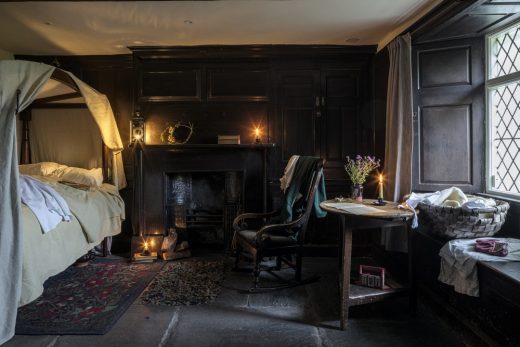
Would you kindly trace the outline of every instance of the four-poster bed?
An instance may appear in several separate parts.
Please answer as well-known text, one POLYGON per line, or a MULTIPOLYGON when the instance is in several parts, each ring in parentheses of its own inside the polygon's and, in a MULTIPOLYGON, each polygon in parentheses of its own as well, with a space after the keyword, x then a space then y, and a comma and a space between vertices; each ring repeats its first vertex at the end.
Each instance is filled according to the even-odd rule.
POLYGON ((0 314, 0 345, 13 335, 17 307, 36 299, 43 291, 43 284, 47 278, 62 271, 103 241, 106 250, 106 238, 120 233, 124 212, 124 202, 117 191, 126 186, 121 157, 122 143, 108 99, 70 73, 45 64, 21 61, 0 61, 0 152, 0 249, 0 307, 4 308, 0 314), (54 229, 44 232, 40 218, 30 206, 21 203, 20 174, 31 174, 33 178, 56 191, 68 204, 72 213, 70 221, 59 222, 54 229), (50 123, 42 110, 53 110, 57 117, 51 126, 42 127, 50 123), (71 114, 83 116, 80 127, 70 126, 77 120, 71 120, 71 114), (102 179, 97 180, 92 174, 102 171, 102 179), (52 145, 48 154, 43 148, 47 143, 52 145), (68 139, 78 140, 74 143, 60 143, 68 139), (21 121, 21 129, 17 129, 17 119, 21 121), (22 141, 17 143, 17 131, 22 141))
MULTIPOLYGON (((34 114, 33 110, 42 109, 59 109, 63 110, 74 109, 88 109, 79 88, 69 74, 58 68, 56 68, 47 82, 32 103, 26 109, 19 113, 19 119, 21 122, 22 128, 20 158, 20 165, 32 164, 31 155, 31 146, 30 125, 34 114)), ((110 162, 108 156, 109 148, 101 141, 102 146, 101 150, 103 182, 112 183, 112 179, 109 175, 110 170, 109 166, 110 162)), ((102 248, 103 256, 107 256, 109 246, 108 242, 109 238, 105 237, 102 243, 102 248)))

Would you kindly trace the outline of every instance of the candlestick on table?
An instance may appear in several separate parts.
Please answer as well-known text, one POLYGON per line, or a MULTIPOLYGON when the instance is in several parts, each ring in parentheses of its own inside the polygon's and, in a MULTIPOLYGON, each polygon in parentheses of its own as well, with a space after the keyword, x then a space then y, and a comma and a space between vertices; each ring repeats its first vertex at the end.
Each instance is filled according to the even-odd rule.
POLYGON ((383 176, 381 173, 379 176, 379 194, 378 198, 383 199, 384 199, 383 190, 383 176))
POLYGON ((381 173, 379 176, 379 193, 377 201, 378 206, 379 205, 385 205, 384 199, 383 188, 383 176, 381 173))

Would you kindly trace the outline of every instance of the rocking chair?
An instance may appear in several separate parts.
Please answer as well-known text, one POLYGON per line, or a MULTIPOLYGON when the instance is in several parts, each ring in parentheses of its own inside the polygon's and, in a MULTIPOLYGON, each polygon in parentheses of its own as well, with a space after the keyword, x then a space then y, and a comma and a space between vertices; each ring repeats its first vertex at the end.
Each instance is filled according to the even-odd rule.
POLYGON ((296 165, 293 178, 284 194, 282 209, 268 213, 247 213, 237 216, 233 221, 234 235, 234 244, 236 251, 235 269, 238 270, 239 259, 242 252, 246 252, 252 257, 254 264, 253 272, 254 280, 249 292, 256 292, 287 288, 313 282, 319 279, 319 275, 302 280, 302 258, 305 235, 311 212, 314 208, 320 213, 319 217, 323 217, 326 213, 319 209, 319 201, 315 201, 316 192, 319 188, 321 195, 324 199, 323 159, 311 157, 300 157, 296 165), (259 278, 261 271, 267 271, 272 275, 280 279, 272 270, 281 270, 283 262, 296 271, 294 281, 285 281, 281 284, 273 287, 259 287, 259 278), (264 257, 276 257, 276 267, 267 267, 260 265, 264 257), (256 221, 256 228, 251 228, 245 221, 256 221), (307 164, 305 169, 298 167, 300 161, 307 164), (297 260, 293 263, 293 254, 297 260), (298 171, 299 172, 299 180, 296 176, 298 171))

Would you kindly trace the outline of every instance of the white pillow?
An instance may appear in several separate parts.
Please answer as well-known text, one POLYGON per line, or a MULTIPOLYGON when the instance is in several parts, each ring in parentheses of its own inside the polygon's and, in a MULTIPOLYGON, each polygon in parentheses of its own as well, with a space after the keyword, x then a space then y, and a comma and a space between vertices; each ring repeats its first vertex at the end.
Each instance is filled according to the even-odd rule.
POLYGON ((19 171, 21 174, 28 175, 49 176, 53 176, 56 171, 62 169, 66 168, 66 166, 62 165, 52 162, 39 162, 41 163, 19 165, 19 171))
POLYGON ((90 186, 101 186, 103 182, 103 176, 101 168, 96 168, 88 170, 87 169, 72 167, 67 167, 63 169, 55 171, 55 175, 61 180, 82 184, 90 186))
POLYGON ((42 162, 40 163, 19 165, 19 170, 21 174, 28 175, 35 175, 49 177, 90 186, 100 186, 103 182, 102 168, 86 169, 74 167, 70 167, 52 162, 42 162))

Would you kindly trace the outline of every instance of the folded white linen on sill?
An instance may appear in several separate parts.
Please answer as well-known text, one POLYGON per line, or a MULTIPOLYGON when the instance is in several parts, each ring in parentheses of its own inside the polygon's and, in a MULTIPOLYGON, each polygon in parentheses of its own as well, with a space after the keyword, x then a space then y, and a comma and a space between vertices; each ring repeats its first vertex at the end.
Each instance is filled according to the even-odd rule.
POLYGON ((440 272, 438 278, 443 283, 453 286, 456 292, 477 297, 479 296, 479 286, 477 266, 477 261, 509 262, 507 261, 520 261, 520 240, 511 238, 502 238, 484 237, 483 239, 494 239, 508 244, 508 255, 504 257, 494 256, 483 253, 477 252, 475 250, 476 239, 458 239, 447 242, 441 249, 439 253, 441 260, 440 272))
POLYGON ((70 209, 66 201, 51 187, 29 176, 24 175, 20 175, 20 189, 21 201, 30 208, 37 218, 45 234, 55 228, 61 221, 70 221, 72 216, 70 209))

